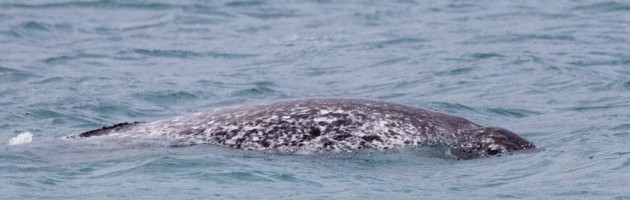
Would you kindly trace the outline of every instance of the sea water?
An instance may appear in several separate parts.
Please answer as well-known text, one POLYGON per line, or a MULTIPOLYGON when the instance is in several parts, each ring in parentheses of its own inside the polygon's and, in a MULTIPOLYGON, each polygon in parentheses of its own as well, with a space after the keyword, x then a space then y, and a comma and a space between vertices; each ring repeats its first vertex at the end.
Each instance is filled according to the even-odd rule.
POLYGON ((630 1, 460 1, 456 0, 438 1, 315 1, 234 1, 52 0, 42 1, 2 0, 0 4, 0 199, 618 199, 630 199, 630 1), (209 145, 174 147, 159 142, 108 140, 67 141, 61 137, 121 122, 158 120, 217 108, 291 98, 339 96, 369 98, 405 104, 463 117, 482 125, 504 127, 535 143, 544 151, 462 161, 424 155, 413 151, 351 153, 339 155, 284 155, 228 149, 209 145))

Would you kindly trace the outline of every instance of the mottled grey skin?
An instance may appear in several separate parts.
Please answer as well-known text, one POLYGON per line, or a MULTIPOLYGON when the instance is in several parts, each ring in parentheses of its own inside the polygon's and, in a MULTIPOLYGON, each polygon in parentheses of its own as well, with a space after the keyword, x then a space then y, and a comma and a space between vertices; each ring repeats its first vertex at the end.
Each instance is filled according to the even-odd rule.
POLYGON ((124 123, 67 137, 76 138, 99 136, 130 137, 165 137, 192 144, 205 143, 227 146, 238 149, 257 150, 269 150, 286 153, 307 153, 344 152, 367 148, 384 149, 430 145, 445 145, 450 148, 450 152, 459 158, 467 159, 480 157, 518 150, 536 148, 532 143, 505 129, 492 127, 483 127, 462 118, 399 104, 363 99, 323 98, 315 99, 286 100, 263 104, 238 107, 199 113, 151 123, 124 123))

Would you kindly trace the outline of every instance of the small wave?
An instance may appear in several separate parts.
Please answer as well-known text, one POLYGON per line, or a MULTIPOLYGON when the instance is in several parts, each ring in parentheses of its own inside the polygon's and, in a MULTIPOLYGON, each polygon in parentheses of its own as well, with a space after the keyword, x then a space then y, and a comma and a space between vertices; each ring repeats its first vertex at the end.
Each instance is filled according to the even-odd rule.
POLYGON ((462 44, 472 45, 473 44, 479 44, 490 43, 492 44, 511 43, 534 42, 532 41, 541 42, 580 42, 576 38, 570 35, 546 34, 508 34, 510 35, 492 36, 486 36, 476 37, 470 40, 462 42, 462 44))
POLYGON ((159 3, 120 3, 116 1, 106 0, 100 0, 98 1, 76 1, 64 2, 33 4, 3 4, 3 6, 8 7, 19 8, 38 9, 61 8, 105 8, 118 9, 123 8, 140 9, 155 10, 174 9, 179 7, 171 4, 159 3))
POLYGON ((177 50, 159 50, 155 49, 151 50, 145 49, 133 49, 132 52, 143 55, 147 56, 162 57, 175 57, 182 58, 193 57, 197 57, 201 56, 201 54, 196 52, 191 51, 177 50))
POLYGON ((178 102, 191 101, 198 100, 200 97, 192 93, 184 91, 157 91, 155 92, 145 92, 133 94, 132 96, 138 99, 153 103, 161 104, 178 102))
POLYGON ((372 46, 376 48, 384 48, 392 46, 405 45, 416 46, 422 46, 427 40, 420 38, 414 38, 408 37, 406 38, 402 37, 404 38, 399 38, 387 40, 382 41, 370 44, 370 46, 372 46))
POLYGON ((265 81, 258 81, 260 82, 255 82, 248 84, 247 83, 247 88, 245 88, 232 92, 232 95, 239 97, 262 97, 281 96, 285 96, 285 94, 278 90, 274 89, 274 88, 278 86, 273 82, 265 81))
POLYGON ((598 12, 609 12, 620 11, 630 12, 630 6, 629 4, 625 4, 614 2, 605 2, 601 3, 598 3, 580 6, 575 7, 571 10, 573 10, 593 11, 598 12))
POLYGON ((71 25, 64 23, 49 23, 38 21, 28 21, 15 25, 11 25, 9 32, 13 37, 22 38, 44 38, 49 36, 52 34, 56 36, 62 36, 62 34, 66 34, 73 31, 75 29, 71 25))
POLYGON ((23 132, 12 138, 8 141, 8 144, 11 145, 17 145, 24 144, 32 142, 32 140, 33 134, 27 131, 25 132, 23 132))
POLYGON ((615 66, 622 65, 620 66, 630 65, 630 59, 624 58, 620 58, 622 59, 610 60, 590 60, 586 61, 586 60, 573 61, 568 63, 569 64, 577 66, 585 67, 596 66, 608 65, 609 66, 615 66))
POLYGON ((10 83, 11 82, 18 82, 31 78, 36 77, 35 75, 24 71, 9 68, 1 67, 0 65, 0 83, 6 82, 10 83))
POLYGON ((463 67, 461 68, 451 69, 444 71, 440 71, 433 73, 437 76, 453 76, 467 74, 476 70, 478 70, 478 68, 476 67, 463 67))
POLYGON ((476 109, 462 104, 456 103, 438 102, 434 102, 429 104, 429 108, 440 111, 445 111, 448 113, 459 113, 457 114, 466 113, 479 113, 481 112, 476 109))
POLYGON ((479 60, 493 58, 499 58, 506 57, 502 55, 497 53, 474 53, 470 56, 473 58, 479 60))
POLYGON ((256 6, 260 6, 265 4, 265 2, 261 1, 234 1, 223 4, 229 7, 245 7, 256 6))
POLYGON ((49 25, 40 22, 30 21, 28 22, 26 22, 21 25, 24 29, 36 31, 49 31, 49 25))
POLYGON ((255 97, 253 96, 259 97, 270 96, 279 95, 283 94, 280 92, 275 90, 268 87, 262 86, 257 86, 259 87, 255 87, 241 90, 231 93, 235 96, 242 97, 255 97))
POLYGON ((287 9, 260 9, 254 12, 246 12, 242 13, 247 16, 264 20, 276 19, 283 18, 288 18, 297 17, 301 16, 296 12, 298 11, 287 9))
POLYGON ((542 113, 534 111, 522 109, 497 108, 490 108, 485 110, 487 111, 487 112, 509 117, 520 118, 526 117, 532 115, 538 115, 542 113))
POLYGON ((64 64, 71 61, 75 60, 84 59, 95 59, 108 58, 108 55, 100 54, 80 53, 77 53, 73 54, 57 56, 50 57, 43 60, 44 63, 53 64, 64 64))
POLYGON ((150 49, 132 49, 131 52, 141 55, 153 57, 167 57, 180 58, 203 57, 207 57, 219 59, 219 58, 228 59, 234 59, 252 57, 257 55, 251 54, 239 54, 220 52, 198 52, 183 50, 172 50, 150 49))

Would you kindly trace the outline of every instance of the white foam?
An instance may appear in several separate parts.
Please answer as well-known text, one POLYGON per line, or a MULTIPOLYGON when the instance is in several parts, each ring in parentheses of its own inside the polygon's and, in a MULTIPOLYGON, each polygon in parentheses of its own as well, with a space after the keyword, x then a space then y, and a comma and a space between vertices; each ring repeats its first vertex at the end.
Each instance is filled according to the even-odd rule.
POLYGON ((30 132, 26 131, 27 132, 23 132, 14 137, 9 140, 8 144, 11 145, 18 145, 32 142, 33 133, 32 135, 30 132))

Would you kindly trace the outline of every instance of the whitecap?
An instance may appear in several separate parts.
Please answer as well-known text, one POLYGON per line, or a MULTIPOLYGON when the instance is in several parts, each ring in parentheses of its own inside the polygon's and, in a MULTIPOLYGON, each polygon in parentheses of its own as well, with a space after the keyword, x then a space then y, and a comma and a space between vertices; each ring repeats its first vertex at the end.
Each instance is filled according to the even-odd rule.
POLYGON ((9 140, 8 144, 11 145, 16 145, 28 143, 32 142, 32 140, 33 134, 27 131, 25 132, 23 132, 14 137, 9 140))

